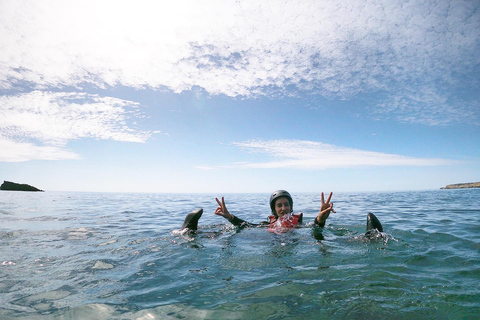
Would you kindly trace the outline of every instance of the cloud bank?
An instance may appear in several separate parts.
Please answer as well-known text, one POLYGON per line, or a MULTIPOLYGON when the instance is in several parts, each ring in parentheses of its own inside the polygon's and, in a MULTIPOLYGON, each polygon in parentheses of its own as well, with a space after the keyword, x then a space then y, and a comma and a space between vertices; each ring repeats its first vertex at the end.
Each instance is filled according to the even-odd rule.
POLYGON ((156 2, 90 1, 67 2, 59 0, 33 1, 10 0, 0 2, 0 91, 27 85, 37 89, 57 87, 93 85, 99 87, 120 85, 138 88, 167 88, 175 92, 201 87, 211 94, 243 97, 296 95, 303 92, 333 99, 350 99, 357 96, 379 96, 369 103, 371 113, 380 117, 393 117, 401 121, 433 125, 462 122, 479 123, 479 94, 465 95, 460 89, 474 92, 479 86, 478 73, 480 69, 480 10, 477 2, 456 0, 391 2, 382 0, 356 1, 189 1, 185 0, 156 2))
POLYGON ((2 151, 0 154, 0 162, 21 162, 33 160, 73 160, 80 159, 79 155, 62 147, 44 145, 42 146, 27 142, 14 141, 0 136, 0 148, 2 151))
POLYGON ((126 121, 137 113, 138 104, 134 102, 84 93, 33 91, 29 93, 7 96, 0 96, 0 147, 2 151, 0 155, 0 161, 54 160, 75 159, 80 157, 64 148, 68 141, 85 138, 105 139, 128 142, 144 142, 152 133, 132 129, 126 121))
MULTIPOLYGON (((271 141, 257 140, 236 142, 232 144, 251 153, 258 153, 266 155, 274 160, 263 162, 258 162, 238 163, 229 165, 221 166, 221 168, 234 168, 275 169, 279 168, 298 169, 316 169, 343 168, 372 167, 409 166, 432 166, 451 165, 458 162, 452 160, 440 159, 416 158, 399 155, 376 152, 340 147, 315 141, 295 140, 275 140, 271 141)), ((202 169, 213 169, 213 167, 198 167, 202 169)))

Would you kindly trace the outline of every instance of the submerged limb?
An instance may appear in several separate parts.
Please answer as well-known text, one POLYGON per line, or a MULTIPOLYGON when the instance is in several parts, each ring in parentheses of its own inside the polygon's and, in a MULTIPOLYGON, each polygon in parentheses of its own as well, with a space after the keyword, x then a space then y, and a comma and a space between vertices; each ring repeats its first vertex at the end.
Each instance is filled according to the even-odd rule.
POLYGON ((312 230, 313 235, 316 240, 324 240, 323 232, 323 228, 322 227, 314 226, 313 231, 312 230))
POLYGON ((198 208, 188 213, 181 228, 181 230, 185 229, 189 229, 194 231, 197 230, 198 226, 198 222, 201 217, 203 213, 203 209, 202 208, 198 208))

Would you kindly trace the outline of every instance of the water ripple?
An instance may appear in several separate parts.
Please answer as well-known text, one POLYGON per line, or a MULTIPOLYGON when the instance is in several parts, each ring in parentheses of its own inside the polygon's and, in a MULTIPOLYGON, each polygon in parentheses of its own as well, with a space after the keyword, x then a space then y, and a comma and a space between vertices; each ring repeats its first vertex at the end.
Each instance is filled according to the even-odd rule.
MULTIPOLYGON (((53 192, 37 194, 0 193, 0 262, 0 319, 71 319, 84 318, 167 319, 171 318, 206 319, 233 318, 265 319, 288 318, 386 318, 399 319, 422 318, 453 318, 476 319, 480 313, 478 277, 480 270, 480 233, 480 190, 440 190, 427 192, 347 193, 334 195, 336 213, 332 215, 323 231, 324 241, 313 238, 313 220, 318 212, 320 198, 318 194, 294 194, 295 209, 304 213, 305 226, 283 234, 273 234, 261 228, 237 230, 213 213, 217 205, 213 195, 58 193, 53 192), (197 233, 177 233, 185 214, 196 207, 204 207, 204 213, 197 233), (382 222, 385 232, 374 240, 364 237, 367 212, 374 212, 382 222)), ((263 221, 268 214, 268 194, 228 194, 225 198, 232 213, 252 222, 263 221)))

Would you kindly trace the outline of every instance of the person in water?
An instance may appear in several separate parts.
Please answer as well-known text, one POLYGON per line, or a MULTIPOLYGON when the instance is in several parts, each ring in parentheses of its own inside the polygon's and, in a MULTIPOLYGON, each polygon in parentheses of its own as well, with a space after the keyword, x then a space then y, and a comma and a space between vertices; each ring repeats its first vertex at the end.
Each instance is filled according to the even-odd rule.
MULTIPOLYGON (((230 213, 226 207, 224 197, 221 198, 221 202, 217 197, 216 200, 219 205, 215 211, 215 214, 223 217, 236 226, 242 227, 249 226, 258 226, 267 225, 271 228, 292 228, 302 223, 303 217, 303 213, 297 214, 293 213, 293 200, 289 192, 282 190, 276 190, 270 197, 270 202, 271 214, 268 218, 268 221, 265 221, 259 224, 253 224, 239 218, 230 213)), ((336 212, 333 208, 333 203, 330 202, 333 194, 331 191, 326 202, 322 191, 321 196, 321 207, 317 216, 314 221, 316 226, 323 227, 331 212, 336 212)))
MULTIPOLYGON (((270 202, 271 214, 268 221, 265 221, 258 224, 253 224, 239 218, 230 213, 226 207, 224 196, 220 200, 216 198, 218 206, 214 213, 226 219, 235 226, 242 227, 269 226, 269 230, 274 231, 283 228, 292 228, 302 223, 303 217, 302 213, 297 214, 293 213, 293 200, 290 194, 284 190, 276 190, 270 197, 270 202)), ((336 212, 333 208, 333 203, 330 202, 333 194, 331 191, 326 202, 322 191, 321 196, 321 207, 317 216, 314 221, 314 225, 321 228, 314 228, 314 235, 317 240, 322 240, 323 236, 321 230, 324 226, 331 212, 336 212)), ((369 238, 376 238, 379 234, 383 233, 383 228, 380 222, 373 213, 368 213, 367 218, 367 226, 365 236, 369 238)), ((195 232, 198 227, 198 222, 203 213, 203 209, 199 208, 191 212, 186 216, 183 224, 180 230, 185 231, 189 230, 195 232)))

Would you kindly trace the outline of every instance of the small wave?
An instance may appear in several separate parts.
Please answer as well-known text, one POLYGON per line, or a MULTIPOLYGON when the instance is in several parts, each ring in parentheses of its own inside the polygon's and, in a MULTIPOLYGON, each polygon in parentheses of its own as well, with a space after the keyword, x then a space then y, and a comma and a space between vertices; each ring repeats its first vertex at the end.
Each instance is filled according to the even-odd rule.
POLYGON ((85 240, 93 236, 93 234, 92 230, 88 228, 80 227, 81 228, 71 229, 68 230, 67 239, 72 240, 85 240))
POLYGON ((93 267, 92 265, 92 269, 101 269, 99 270, 113 269, 114 267, 114 265, 113 264, 101 261, 96 261, 94 265, 93 267))

